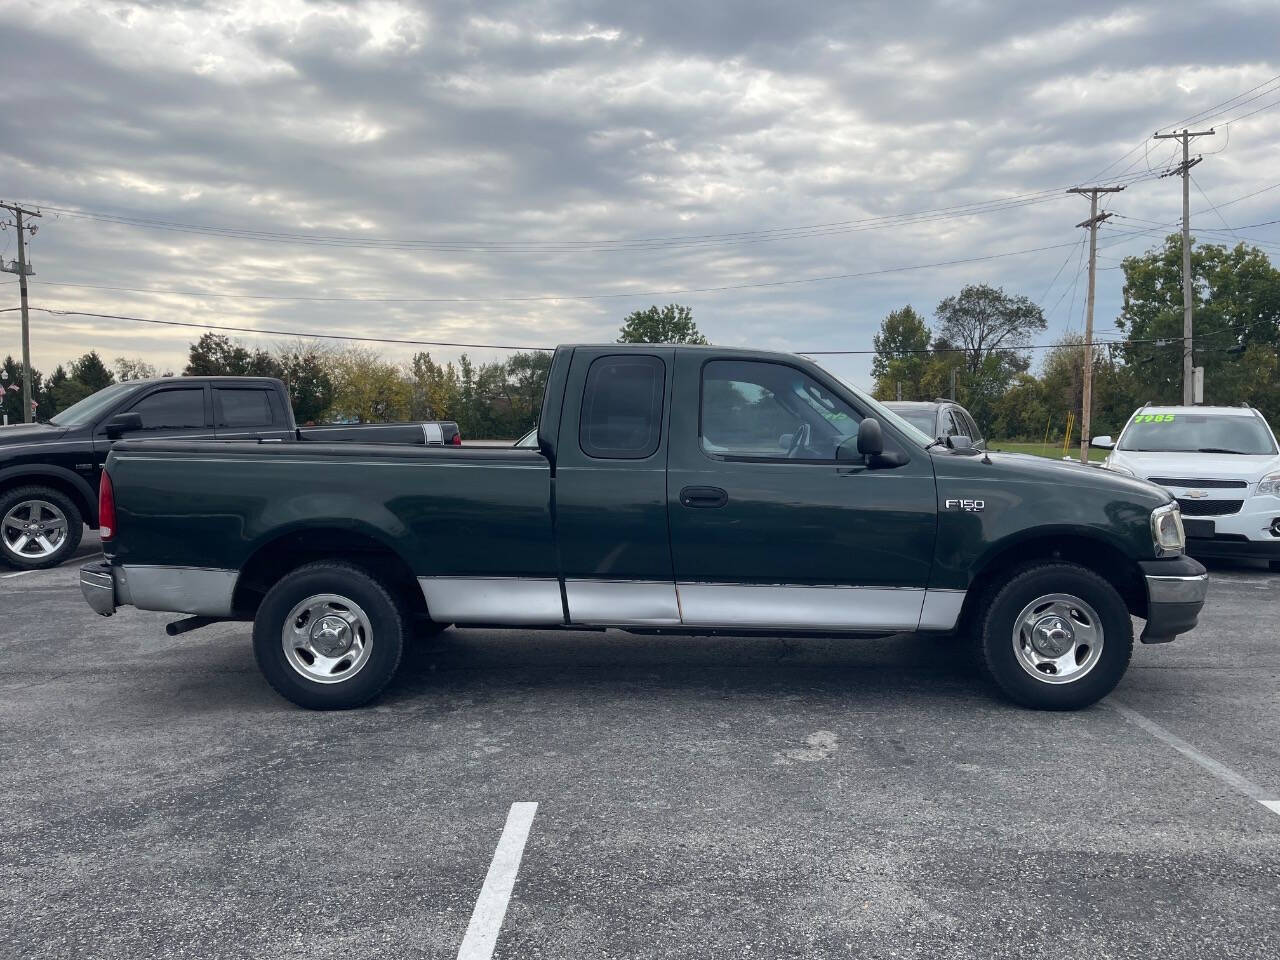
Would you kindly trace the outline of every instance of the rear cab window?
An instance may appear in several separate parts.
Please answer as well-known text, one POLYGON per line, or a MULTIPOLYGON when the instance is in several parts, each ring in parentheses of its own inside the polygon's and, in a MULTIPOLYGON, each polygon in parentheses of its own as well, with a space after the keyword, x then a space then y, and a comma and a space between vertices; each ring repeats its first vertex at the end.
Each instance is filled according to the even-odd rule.
POLYGON ((238 388, 214 387, 214 404, 216 425, 220 427, 259 427, 273 425, 272 406, 270 400, 270 391, 259 388, 238 388))
POLYGON ((598 357, 591 363, 585 382, 579 424, 579 445, 585 456, 594 459, 645 459, 657 452, 661 439, 666 370, 663 360, 657 356, 624 354, 598 357))

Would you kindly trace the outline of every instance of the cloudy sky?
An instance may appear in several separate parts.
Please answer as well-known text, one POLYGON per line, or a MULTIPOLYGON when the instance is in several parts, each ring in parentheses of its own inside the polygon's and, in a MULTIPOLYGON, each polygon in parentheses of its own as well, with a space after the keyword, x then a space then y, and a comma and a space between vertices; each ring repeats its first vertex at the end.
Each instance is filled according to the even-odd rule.
MULTIPOLYGON (((1280 6, 1274 3, 805 2, 413 3, 388 0, 137 1, 0 0, 0 196, 44 206, 33 248, 33 305, 167 320, 365 336, 525 345, 612 339, 625 312, 655 302, 686 302, 713 342, 798 350, 866 349, 884 313, 909 301, 925 314, 967 282, 988 282, 1044 303, 1052 338, 1082 326, 1084 280, 1078 271, 1087 201, 1061 191, 1098 178, 1132 183, 1107 205, 1123 215, 1104 227, 1097 318, 1105 336, 1120 305, 1120 256, 1143 251, 1181 214, 1178 181, 1154 179, 1176 147, 1145 137, 1201 111, 1220 134, 1199 140, 1191 209, 1202 240, 1232 239, 1232 229, 1280 217, 1280 109, 1280 58, 1280 6)), ((33 361, 44 369, 90 348, 180 369, 195 330, 33 313, 33 361)), ((0 314, 0 353, 20 351, 16 313, 0 314)), ((867 357, 831 361, 856 382, 869 383, 867 357)), ((1237 229, 1279 253, 1280 227, 1237 229)), ((0 235, 5 260, 14 256, 13 231, 0 235)), ((3 284, 0 298, 17 303, 17 284, 3 284)), ((385 346, 386 355, 405 359, 414 348, 385 346)))

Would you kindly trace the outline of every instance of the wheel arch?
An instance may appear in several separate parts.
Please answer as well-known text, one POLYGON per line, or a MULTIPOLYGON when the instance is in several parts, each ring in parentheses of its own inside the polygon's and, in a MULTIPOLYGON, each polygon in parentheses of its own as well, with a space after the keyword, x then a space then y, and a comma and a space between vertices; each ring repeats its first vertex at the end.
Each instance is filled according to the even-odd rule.
POLYGON ((0 495, 19 487, 31 485, 42 485, 57 490, 72 500, 80 512, 84 523, 92 527, 97 527, 97 493, 87 481, 69 469, 50 464, 29 464, 0 469, 0 495))
POLYGON ((1116 588, 1131 614, 1144 618, 1147 614, 1147 595, 1142 571, 1136 560, 1130 557, 1117 545, 1105 537, 1077 531, 1042 532, 1028 537, 1012 538, 994 546, 975 569, 960 616, 960 623, 963 629, 970 629, 984 597, 994 585, 1004 582, 1013 569, 1037 562, 1056 561, 1075 563, 1100 575, 1116 588))
POLYGON ((265 594, 288 574, 306 564, 328 560, 355 564, 379 579, 402 600, 411 615, 427 615, 425 599, 410 564, 394 547, 372 533, 336 525, 319 525, 283 532, 260 544, 241 567, 232 596, 232 609, 236 615, 252 619, 265 594))

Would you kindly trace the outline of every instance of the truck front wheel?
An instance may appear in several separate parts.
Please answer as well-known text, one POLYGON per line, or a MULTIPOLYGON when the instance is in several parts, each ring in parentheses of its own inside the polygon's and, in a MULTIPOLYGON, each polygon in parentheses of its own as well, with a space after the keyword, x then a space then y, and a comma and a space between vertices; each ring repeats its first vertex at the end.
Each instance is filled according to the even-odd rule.
POLYGON ((405 641, 408 619, 400 604, 379 581, 359 567, 339 562, 321 562, 305 565, 285 576, 265 596, 256 615, 253 634, 256 659, 266 679, 277 692, 299 706, 311 709, 347 709, 363 705, 382 692, 397 670, 405 641))
POLYGON ((1106 580, 1086 568, 1070 563, 1041 563, 1022 568, 987 595, 979 620, 980 661, 987 674, 1010 699, 1033 709, 1075 710, 1094 703, 1112 691, 1125 673, 1132 653, 1133 637, 1129 612, 1120 594, 1106 580))

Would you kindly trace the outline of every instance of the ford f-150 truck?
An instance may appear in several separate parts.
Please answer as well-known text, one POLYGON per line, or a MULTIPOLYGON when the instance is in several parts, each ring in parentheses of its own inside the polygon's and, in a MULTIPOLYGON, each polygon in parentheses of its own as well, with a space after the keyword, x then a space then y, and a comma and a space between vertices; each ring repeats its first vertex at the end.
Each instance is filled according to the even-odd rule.
POLYGON ((1186 556, 1178 505, 1159 487, 1098 469, 1015 455, 981 454, 958 437, 938 442, 807 359, 713 346, 561 346, 553 356, 534 448, 414 448, 349 444, 277 445, 240 442, 124 441, 112 449, 100 488, 104 558, 81 568, 82 592, 95 611, 109 616, 121 605, 193 615, 169 625, 173 634, 216 620, 252 620, 256 659, 273 688, 311 709, 356 707, 376 696, 395 674, 411 624, 646 631, 660 633, 876 636, 912 631, 973 637, 986 671, 1009 697, 1032 708, 1079 708, 1109 693, 1127 668, 1134 640, 1131 614, 1144 619, 1143 642, 1165 642, 1195 626, 1206 593, 1206 571, 1186 556))
POLYGON ((80 544, 84 523, 97 526, 97 480, 112 445, 121 438, 244 439, 284 442, 317 441, 353 441, 455 446, 461 439, 455 422, 296 426, 285 385, 277 379, 252 377, 172 377, 122 382, 100 390, 45 422, 0 427, 0 562, 23 569, 48 568, 64 562, 80 544))

